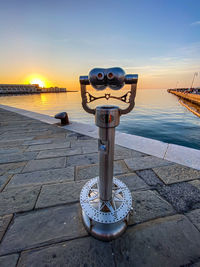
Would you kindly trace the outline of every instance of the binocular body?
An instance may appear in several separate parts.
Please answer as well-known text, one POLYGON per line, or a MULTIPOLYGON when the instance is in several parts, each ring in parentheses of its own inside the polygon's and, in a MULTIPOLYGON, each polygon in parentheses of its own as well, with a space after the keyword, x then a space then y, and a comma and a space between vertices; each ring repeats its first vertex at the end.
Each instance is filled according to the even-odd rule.
POLYGON ((128 113, 133 109, 137 83, 138 75, 134 74, 126 75, 123 69, 117 67, 113 68, 95 68, 90 71, 88 76, 80 76, 82 103, 84 110, 89 113, 95 115, 95 120, 96 124, 99 128, 98 151, 99 151, 99 176, 88 181, 81 190, 80 198, 80 202, 82 209, 82 218, 87 231, 97 238, 106 241, 116 238, 122 234, 126 229, 132 205, 132 199, 130 191, 123 182, 113 177, 114 159, 115 129, 119 124, 120 120, 120 116, 128 113), (97 90, 103 90, 107 87, 113 90, 119 90, 126 84, 131 84, 131 91, 120 97, 112 96, 109 94, 105 94, 105 96, 95 97, 86 91, 86 86, 90 85, 97 90), (107 100, 110 98, 114 98, 122 101, 128 104, 128 108, 122 109, 116 106, 110 106, 106 105, 97 107, 93 109, 88 106, 88 103, 101 98, 105 98, 107 100), (128 95, 130 96, 128 100, 128 95))
POLYGON ((125 76, 125 72, 120 68, 112 68, 106 69, 96 68, 92 70, 91 70, 89 74, 89 81, 92 86, 97 90, 104 90, 107 86, 114 90, 118 90, 122 88, 124 85, 125 76))

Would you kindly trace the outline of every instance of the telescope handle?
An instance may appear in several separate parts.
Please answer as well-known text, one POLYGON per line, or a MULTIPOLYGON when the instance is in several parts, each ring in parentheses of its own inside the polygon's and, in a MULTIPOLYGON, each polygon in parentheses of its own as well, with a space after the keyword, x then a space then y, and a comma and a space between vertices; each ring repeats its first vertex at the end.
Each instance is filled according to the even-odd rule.
POLYGON ((87 113, 95 115, 95 109, 88 108, 90 107, 87 105, 86 87, 86 85, 81 83, 81 90, 82 102, 82 106, 83 108, 87 113))
MULTIPOLYGON (((137 87, 138 75, 136 74, 129 74, 124 76, 124 83, 127 84, 129 84, 131 86, 131 90, 128 92, 130 93, 129 100, 127 103, 129 103, 129 105, 128 107, 124 109, 120 109, 120 115, 124 115, 128 113, 134 108, 135 102, 136 91, 137 87)), ((82 99, 82 106, 83 108, 87 113, 95 115, 96 111, 96 109, 93 109, 88 106, 88 102, 87 97, 88 92, 86 90, 86 86, 89 85, 90 85, 89 77, 87 76, 80 76, 81 93, 82 99)), ((112 98, 115 98, 119 100, 126 102, 126 95, 125 95, 121 97, 112 97, 109 94, 106 94, 105 97, 104 96, 98 97, 94 97, 89 94, 92 99, 90 102, 91 102, 97 99, 102 98, 106 98, 107 100, 111 97, 112 98), (125 97, 125 101, 124 100, 125 97)))
MULTIPOLYGON (((130 94, 129 100, 130 98, 129 105, 126 109, 120 109, 120 115, 124 115, 128 113, 133 109, 135 105, 135 101, 136 91, 137 84, 131 84, 131 90, 129 91, 131 95, 130 94)), ((87 113, 95 115, 96 109, 92 109, 88 106, 87 99, 86 86, 85 84, 81 84, 81 90, 82 102, 82 106, 83 108, 87 113)))
POLYGON ((130 112, 131 112, 135 105, 135 98, 136 94, 137 84, 135 83, 136 84, 131 84, 131 92, 130 90, 131 94, 129 100, 130 98, 130 101, 129 106, 125 109, 120 109, 120 115, 124 115, 130 112))

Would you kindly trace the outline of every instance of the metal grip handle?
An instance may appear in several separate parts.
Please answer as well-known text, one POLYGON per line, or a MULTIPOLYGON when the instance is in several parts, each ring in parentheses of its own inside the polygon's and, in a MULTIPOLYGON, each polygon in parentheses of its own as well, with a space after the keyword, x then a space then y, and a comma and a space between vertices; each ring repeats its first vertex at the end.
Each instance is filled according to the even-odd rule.
POLYGON ((131 84, 131 89, 130 94, 131 92, 130 99, 129 97, 130 101, 129 106, 125 109, 120 109, 120 115, 124 115, 130 112, 132 112, 130 111, 134 108, 135 104, 135 99, 136 93, 137 83, 133 84, 131 84))
POLYGON ((120 109, 120 116, 129 113, 133 108, 135 104, 136 88, 137 88, 138 74, 130 74, 126 75, 122 68, 110 68, 108 69, 96 68, 90 71, 89 76, 80 76, 81 91, 82 101, 82 106, 86 112, 91 114, 95 114, 95 109, 91 109, 87 104, 91 102, 104 97, 107 101, 110 98, 114 98, 130 104, 126 109, 120 109), (118 90, 122 88, 126 84, 131 84, 131 90, 124 95, 120 97, 112 96, 109 94, 105 94, 105 96, 96 97, 91 95, 90 93, 86 91, 86 86, 91 85, 97 90, 104 90, 107 86, 114 90, 118 90), (128 98, 129 95, 129 100, 128 98), (89 96, 89 101, 88 99, 89 96))
POLYGON ((82 102, 82 106, 85 111, 90 114, 94 114, 93 115, 95 114, 95 109, 91 109, 87 104, 87 99, 86 90, 86 86, 85 84, 81 84, 81 90, 82 102))

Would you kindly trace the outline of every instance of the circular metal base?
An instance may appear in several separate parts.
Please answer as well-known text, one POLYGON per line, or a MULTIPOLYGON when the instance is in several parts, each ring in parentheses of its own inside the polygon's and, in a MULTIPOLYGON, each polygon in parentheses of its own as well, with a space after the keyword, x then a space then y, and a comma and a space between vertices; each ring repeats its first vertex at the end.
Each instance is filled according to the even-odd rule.
POLYGON ((124 221, 119 222, 111 224, 96 223, 96 222, 92 220, 87 216, 83 210, 82 211, 82 217, 84 225, 87 231, 92 235, 98 239, 105 241, 109 241, 114 239, 118 237, 125 231, 127 227, 127 223, 124 221))
POLYGON ((82 209, 82 216, 84 224, 88 232, 94 236, 99 239, 108 241, 118 237, 124 232, 127 226, 127 222, 129 217, 129 213, 132 207, 132 199, 131 194, 129 190, 125 184, 119 180, 115 178, 113 180, 112 199, 109 201, 102 201, 99 197, 98 180, 100 179, 97 177, 90 180, 86 183, 82 189, 80 196, 80 202, 82 209))

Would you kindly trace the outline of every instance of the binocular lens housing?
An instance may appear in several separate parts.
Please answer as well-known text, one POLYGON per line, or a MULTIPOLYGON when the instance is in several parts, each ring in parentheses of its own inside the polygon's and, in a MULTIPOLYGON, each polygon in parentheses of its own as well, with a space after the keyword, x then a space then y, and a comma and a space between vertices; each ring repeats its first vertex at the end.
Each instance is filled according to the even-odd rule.
POLYGON ((126 75, 123 69, 119 68, 120 67, 116 67, 114 68, 110 68, 106 69, 100 68, 95 68, 90 71, 89 76, 80 76, 80 83, 83 84, 87 85, 91 84, 94 89, 99 90, 103 90, 107 87, 108 87, 113 90, 119 90, 126 84, 137 84, 138 79, 138 75, 136 74, 130 74, 126 75))
POLYGON ((100 72, 97 74, 97 79, 99 80, 103 80, 104 78, 104 73, 100 72))
POLYGON ((113 72, 109 72, 107 75, 108 80, 112 80, 114 77, 114 76, 113 72))
POLYGON ((91 70, 89 74, 89 81, 93 88, 95 88, 97 90, 104 90, 107 86, 106 80, 105 77, 105 69, 95 68, 91 70))
POLYGON ((97 90, 103 90, 107 87, 109 87, 114 90, 118 90, 122 88, 124 85, 125 77, 125 73, 123 70, 123 69, 117 67, 115 68, 103 69, 99 68, 95 68, 90 71, 89 76, 89 81, 93 88, 94 88, 97 90))
POLYGON ((116 67, 115 68, 111 68, 107 70, 107 83, 109 87, 113 90, 119 90, 124 86, 125 82, 124 83, 125 79, 125 73, 123 69, 116 67))

